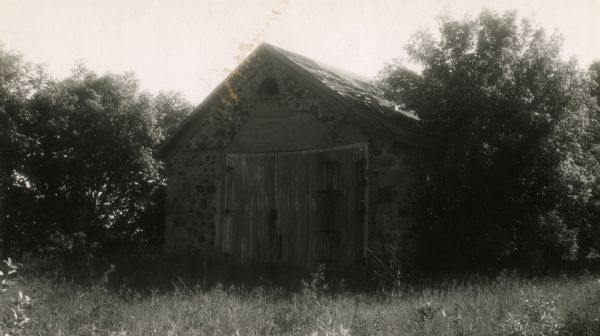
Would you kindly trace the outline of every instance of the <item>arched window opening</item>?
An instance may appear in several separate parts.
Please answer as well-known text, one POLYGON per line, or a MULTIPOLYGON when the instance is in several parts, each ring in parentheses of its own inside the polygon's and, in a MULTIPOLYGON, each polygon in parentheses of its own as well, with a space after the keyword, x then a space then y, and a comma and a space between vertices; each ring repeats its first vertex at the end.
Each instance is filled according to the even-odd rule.
POLYGON ((272 78, 267 78, 263 80, 258 89, 257 95, 261 97, 274 96, 279 95, 279 90, 278 85, 276 80, 272 78))

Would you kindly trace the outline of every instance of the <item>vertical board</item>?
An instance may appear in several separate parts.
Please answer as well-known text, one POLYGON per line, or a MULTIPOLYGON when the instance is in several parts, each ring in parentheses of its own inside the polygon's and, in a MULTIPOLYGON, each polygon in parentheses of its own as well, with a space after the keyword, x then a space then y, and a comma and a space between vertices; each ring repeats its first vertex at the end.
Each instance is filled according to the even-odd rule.
POLYGON ((366 145, 361 144, 321 150, 267 153, 227 153, 226 158, 226 170, 221 242, 222 250, 241 263, 252 261, 293 264, 309 268, 319 263, 347 263, 363 258, 365 221, 362 215, 366 190, 363 186, 366 158, 366 145))

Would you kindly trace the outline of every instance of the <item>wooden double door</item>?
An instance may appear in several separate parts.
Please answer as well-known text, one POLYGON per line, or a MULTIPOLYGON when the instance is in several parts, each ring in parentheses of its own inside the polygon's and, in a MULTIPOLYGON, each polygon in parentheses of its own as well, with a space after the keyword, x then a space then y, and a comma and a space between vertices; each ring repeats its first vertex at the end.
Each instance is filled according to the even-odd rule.
POLYGON ((226 167, 223 212, 220 234, 220 241, 223 251, 239 262, 245 263, 251 261, 292 264, 308 268, 320 263, 348 263, 364 257, 366 230, 366 145, 352 145, 322 150, 266 153, 229 153, 225 155, 226 167))

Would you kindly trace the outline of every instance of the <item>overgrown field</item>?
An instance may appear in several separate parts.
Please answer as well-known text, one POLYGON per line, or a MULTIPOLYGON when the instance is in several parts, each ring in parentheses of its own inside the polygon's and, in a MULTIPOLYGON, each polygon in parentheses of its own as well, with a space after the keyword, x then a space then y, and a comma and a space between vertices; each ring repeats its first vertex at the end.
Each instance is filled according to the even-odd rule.
POLYGON ((2 307, 2 334, 20 335, 490 335, 600 335, 600 282, 597 276, 586 274, 570 277, 565 276, 525 279, 506 271, 492 279, 479 278, 470 280, 441 282, 420 288, 408 286, 404 288, 365 293, 345 290, 338 283, 334 292, 323 272, 316 272, 306 278, 296 290, 291 291, 276 287, 215 285, 206 287, 178 280, 161 290, 137 291, 124 285, 119 288, 109 287, 109 272, 90 285, 81 285, 65 280, 17 275, 0 296, 2 307))

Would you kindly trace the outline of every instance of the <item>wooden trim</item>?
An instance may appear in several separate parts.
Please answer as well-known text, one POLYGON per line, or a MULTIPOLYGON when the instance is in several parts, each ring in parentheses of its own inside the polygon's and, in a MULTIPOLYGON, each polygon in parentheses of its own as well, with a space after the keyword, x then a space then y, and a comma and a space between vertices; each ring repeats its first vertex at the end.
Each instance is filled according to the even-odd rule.
POLYGON ((260 156, 271 156, 283 154, 288 153, 293 154, 314 153, 331 151, 363 147, 368 147, 368 142, 359 142, 359 143, 319 148, 300 150, 286 150, 280 151, 258 152, 239 152, 229 151, 226 149, 224 149, 224 155, 243 156, 247 155, 260 156))

